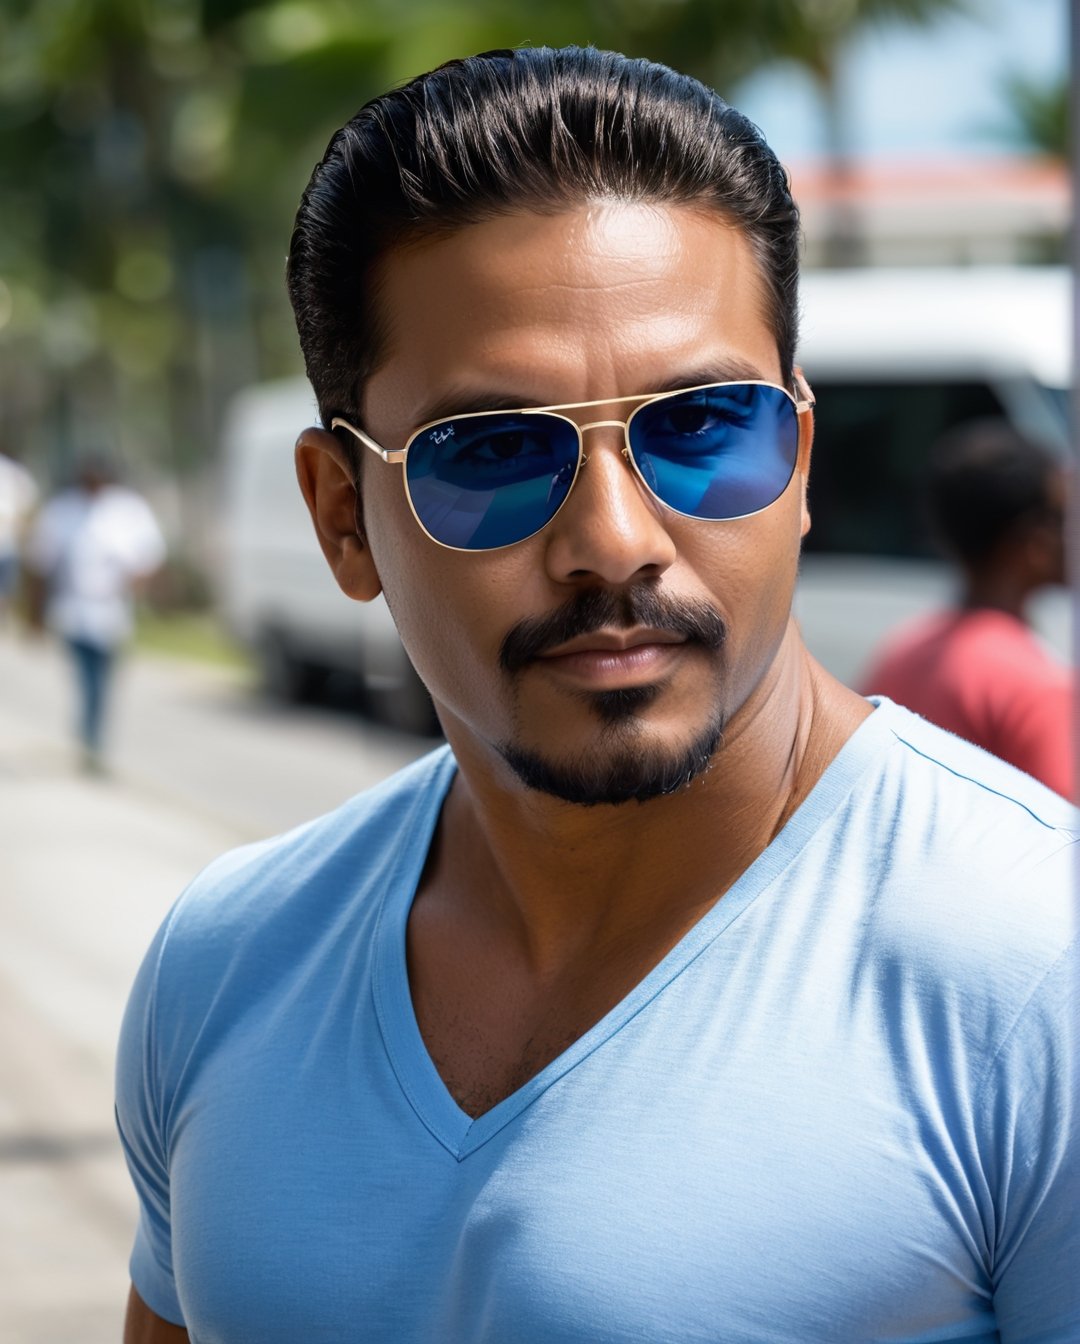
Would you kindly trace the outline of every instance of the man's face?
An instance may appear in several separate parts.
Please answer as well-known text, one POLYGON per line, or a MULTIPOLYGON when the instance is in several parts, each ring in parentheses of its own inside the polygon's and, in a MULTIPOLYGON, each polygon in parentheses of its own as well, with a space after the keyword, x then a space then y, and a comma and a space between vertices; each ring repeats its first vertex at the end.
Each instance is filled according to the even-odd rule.
MULTIPOLYGON (((474 752, 508 765, 530 785, 579 803, 612 802, 669 792, 709 763, 723 733, 727 742, 779 680, 777 653, 787 624, 805 514, 806 447, 785 495, 759 515, 728 522, 699 521, 672 513, 648 494, 624 459, 621 429, 588 430, 585 463, 563 508, 541 533, 501 550, 471 553, 443 549, 427 537, 410 514, 400 468, 368 455, 362 467, 363 513, 372 561, 406 647, 432 694, 459 760, 474 752)), ((382 265, 381 301, 390 323, 385 359, 368 383, 362 412, 366 431, 387 448, 399 448, 416 426, 445 412, 488 405, 534 406, 583 402, 728 379, 781 380, 775 340, 766 320, 757 264, 740 233, 715 215, 687 208, 608 202, 549 217, 516 214, 465 228, 446 238, 393 252, 382 265)), ((631 407, 602 405, 569 413, 581 423, 624 416, 631 407)))

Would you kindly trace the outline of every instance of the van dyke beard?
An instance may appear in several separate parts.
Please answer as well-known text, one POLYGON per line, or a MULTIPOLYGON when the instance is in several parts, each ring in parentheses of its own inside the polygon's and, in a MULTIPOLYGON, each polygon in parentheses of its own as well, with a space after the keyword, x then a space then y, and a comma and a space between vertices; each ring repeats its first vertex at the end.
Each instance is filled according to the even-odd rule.
MULTIPOLYGON (((678 791, 706 770, 722 740, 725 723, 718 696, 713 715, 689 744, 679 748, 643 743, 636 716, 659 696, 663 684, 653 684, 599 692, 583 692, 579 694, 605 726, 602 743, 569 760, 553 761, 542 752, 508 741, 499 745, 500 754, 527 787, 581 806, 643 802, 678 791)), ((662 596, 654 586, 640 585, 620 592, 603 589, 586 590, 546 617, 519 622, 507 635, 500 650, 499 665, 511 678, 547 651, 577 637, 605 629, 641 626, 675 632, 707 651, 717 653, 723 646, 727 630, 719 614, 706 604, 680 601, 662 596)))

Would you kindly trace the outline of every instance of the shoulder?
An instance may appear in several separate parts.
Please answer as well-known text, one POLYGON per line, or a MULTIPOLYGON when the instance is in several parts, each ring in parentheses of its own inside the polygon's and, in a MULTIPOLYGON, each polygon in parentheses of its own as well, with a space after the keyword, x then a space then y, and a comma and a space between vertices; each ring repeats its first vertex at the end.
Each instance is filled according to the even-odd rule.
POLYGON ((182 893, 150 949, 140 977, 145 1009, 157 1005, 157 1016, 182 1030, 216 1005, 228 1014, 257 994, 290 984, 322 955, 335 955, 345 933, 361 947, 369 940, 386 894, 399 895, 418 876, 444 797, 456 768, 448 747, 443 747, 330 813, 278 837, 230 851, 211 863, 182 893))
POLYGON ((1040 847, 1056 848, 1080 839, 1080 815, 1072 804, 1017 768, 882 697, 874 697, 878 704, 875 714, 892 749, 880 757, 882 784, 892 783, 903 803, 903 817, 917 825, 920 817, 925 824, 939 817, 941 806, 955 823, 963 822, 965 833, 999 832, 1004 844, 1015 844, 1023 837, 1040 847))
POLYGON ((110 525, 142 530, 157 530, 157 520, 148 500, 138 492, 126 486, 114 485, 106 488, 95 500, 95 510, 99 516, 107 519, 110 525))
POLYGON ((972 669, 980 669, 984 677, 1008 678, 1008 691, 1010 695, 1026 688, 1034 689, 1048 677, 1065 684, 1070 680, 1067 668, 1055 659, 1029 626, 1018 618, 1005 612, 985 610, 968 614, 959 625, 967 662, 972 669))
POLYGON ((888 930, 892 944, 956 990, 966 981, 978 998, 993 983, 1023 998, 1064 952, 1076 936, 1075 868, 1080 856, 1080 817, 1070 803, 1021 771, 885 700, 874 714, 884 747, 865 781, 865 793, 855 809, 878 867, 873 887, 880 898, 872 915, 879 930, 888 930))
POLYGON ((283 834, 227 852, 209 865, 184 892, 170 917, 171 935, 236 923, 246 928, 268 919, 273 912, 300 904, 306 907, 324 891, 330 891, 332 901, 368 893, 374 879, 401 859, 420 834, 433 827, 456 767, 448 747, 443 746, 332 811, 283 834))
POLYGON ((884 641, 874 661, 874 670, 887 669, 891 665, 933 656, 939 667, 943 657, 973 673, 991 666, 997 671, 1003 666, 1019 665, 1024 671, 1033 664, 1054 663, 1026 623, 1007 612, 979 609, 970 611, 952 610, 918 618, 902 627, 884 641))
POLYGON ((813 836, 811 863, 792 875, 799 899, 817 918, 826 960, 831 963, 844 1015, 887 1042, 890 1067, 912 1096, 945 1099, 956 1116, 976 1113, 993 1126, 992 1103, 983 1086, 1014 1097, 1027 1086, 1014 1064, 1025 1057, 1044 1091, 1069 1031, 1069 996, 1079 986, 1075 872, 1080 834, 1076 812, 1065 800, 1014 768, 884 700, 843 749, 855 748, 859 768, 847 776, 848 789, 831 820, 813 836))

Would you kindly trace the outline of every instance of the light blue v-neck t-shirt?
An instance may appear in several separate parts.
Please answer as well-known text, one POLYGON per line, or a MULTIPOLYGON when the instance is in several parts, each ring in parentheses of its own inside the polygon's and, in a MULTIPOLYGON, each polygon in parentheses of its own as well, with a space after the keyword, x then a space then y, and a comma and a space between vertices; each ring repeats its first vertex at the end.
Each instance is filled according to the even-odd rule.
POLYGON ((1039 784, 885 701, 859 728, 779 836, 716 905, 619 1005, 526 1085, 476 1120, 456 1106, 427 1054, 412 1011, 405 958, 407 915, 455 764, 445 747, 315 823, 219 859, 182 896, 143 963, 124 1022, 118 1069, 118 1120, 142 1209, 130 1271, 139 1294, 160 1317, 186 1325, 195 1344, 629 1344, 766 1344, 1080 1341, 1080 1251, 1076 907, 1071 896, 1077 814, 1039 784))

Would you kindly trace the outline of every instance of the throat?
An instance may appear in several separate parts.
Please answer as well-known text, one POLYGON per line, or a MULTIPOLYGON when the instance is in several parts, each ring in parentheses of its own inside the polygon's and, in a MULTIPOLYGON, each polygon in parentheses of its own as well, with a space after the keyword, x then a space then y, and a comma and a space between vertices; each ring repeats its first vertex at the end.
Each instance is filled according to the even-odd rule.
POLYGON ((540 977, 526 965, 519 948, 482 930, 462 925, 429 894, 415 903, 407 935, 408 971, 415 1018, 428 1055, 456 1104, 475 1119, 529 1083, 607 1016, 667 956, 714 903, 718 896, 660 926, 642 927, 614 943, 581 951, 558 971, 540 977))

